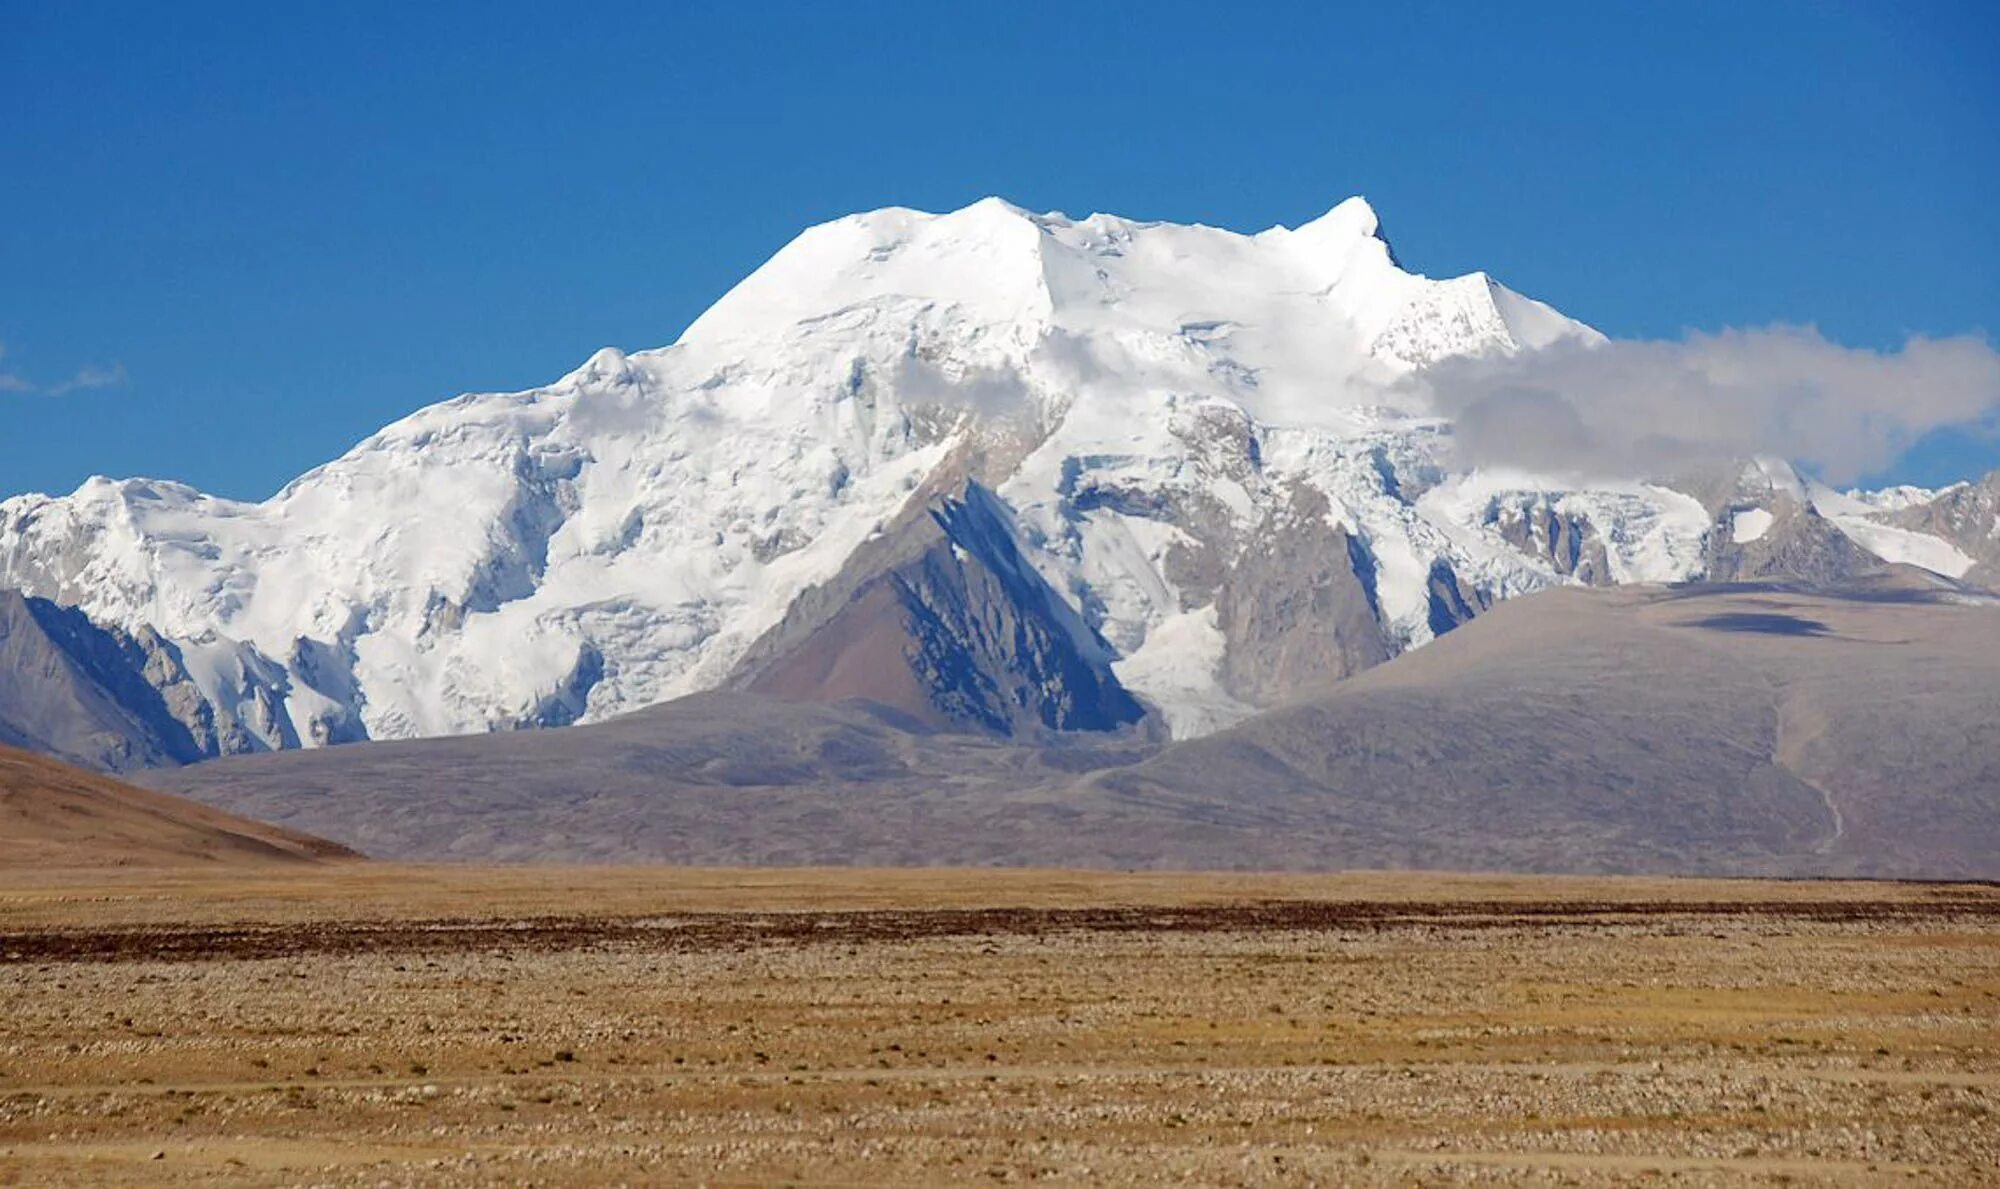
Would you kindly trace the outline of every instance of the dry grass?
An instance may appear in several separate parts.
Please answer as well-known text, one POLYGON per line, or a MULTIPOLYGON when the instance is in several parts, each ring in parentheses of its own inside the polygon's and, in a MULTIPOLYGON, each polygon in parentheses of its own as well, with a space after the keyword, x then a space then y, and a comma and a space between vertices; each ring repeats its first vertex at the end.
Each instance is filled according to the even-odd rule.
POLYGON ((707 1183, 1390 1183, 1456 1181, 1978 1183, 2000 1165, 2000 892, 1983 887, 1361 876, 1106 876, 1059 872, 488 870, 357 866, 228 877, 200 872, 40 875, 0 893, 0 1181, 167 1184, 218 1179, 254 1184, 707 1183))

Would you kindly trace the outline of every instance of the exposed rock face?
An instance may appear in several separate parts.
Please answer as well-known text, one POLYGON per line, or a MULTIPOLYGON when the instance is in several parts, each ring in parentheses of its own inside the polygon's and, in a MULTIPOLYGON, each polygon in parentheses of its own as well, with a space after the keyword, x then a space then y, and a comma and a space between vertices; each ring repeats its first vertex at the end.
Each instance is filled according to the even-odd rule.
POLYGON ((1434 637, 1443 635, 1468 621, 1492 604, 1490 597, 1475 588, 1469 595, 1449 561, 1440 558, 1432 564, 1427 580, 1427 591, 1430 609, 1429 626, 1434 637))
POLYGON ((1604 543, 1593 524, 1586 518, 1550 505, 1545 499, 1502 504, 1496 507, 1491 523, 1503 538, 1526 554, 1542 558, 1560 575, 1587 585, 1611 585, 1613 580, 1604 543))
POLYGON ((1963 577, 1966 582, 2000 590, 2000 470, 1978 483, 1961 484, 1942 493, 1934 500, 1909 507, 1887 517, 1893 525, 1948 540, 1977 564, 1963 577))
POLYGON ((1386 661, 1394 653, 1382 626, 1370 554, 1344 527, 1328 523, 1329 504, 1321 492, 1298 487, 1283 515, 1274 518, 1235 561, 1222 585, 1217 602, 1218 625, 1227 642, 1222 661, 1222 678, 1230 694, 1254 706, 1269 705, 1308 688, 1343 678, 1386 661))
POLYGON ((307 737, 313 747, 363 741, 369 737, 356 707, 361 699, 354 686, 353 671, 354 660, 349 649, 301 636, 295 641, 286 668, 297 677, 301 686, 319 696, 323 704, 306 715, 307 737))
MULTIPOLYGON (((1877 567, 1882 563, 1817 511, 1794 500, 1780 498, 1759 509, 1771 518, 1759 537, 1739 542, 1726 521, 1710 536, 1710 560, 1707 575, 1711 580, 1724 582, 1774 578, 1797 580, 1829 586, 1877 567)), ((1742 513, 1734 509, 1729 516, 1742 513)))
POLYGON ((0 739, 103 770, 124 771, 163 764, 187 763, 222 753, 212 711, 188 678, 176 652, 152 633, 131 636, 99 628, 79 611, 0 590, 0 739))
POLYGON ((887 538, 866 545, 842 574, 802 598, 787 619, 750 650, 732 685, 797 701, 860 699, 898 708, 918 721, 949 728, 971 727, 1010 736, 1022 731, 1110 730, 1138 722, 1145 711, 1112 674, 1110 648, 1052 590, 1021 554, 1004 506, 984 487, 969 483, 957 497, 937 500, 887 538))
MULTIPOLYGON (((144 659, 139 672, 146 684, 156 691, 170 718, 185 729, 200 754, 205 757, 239 753, 252 749, 240 739, 240 732, 232 732, 226 722, 218 727, 217 714, 189 673, 178 647, 147 625, 128 635, 112 628, 104 634, 122 643, 122 651, 128 660, 135 655, 144 659)), ((143 695, 134 689, 131 696, 143 702, 143 695)), ((44 615, 58 610, 50 603, 44 615)), ((28 600, 32 607, 41 601, 28 600)))
POLYGON ((1882 560, 1862 547, 1819 508, 1811 485, 1789 465, 1773 459, 1755 459, 1733 466, 1717 466, 1704 473, 1683 478, 1682 485, 1700 498, 1712 517, 1702 576, 1707 581, 1726 582, 1777 579, 1824 585, 1839 583, 1879 566, 1882 560))

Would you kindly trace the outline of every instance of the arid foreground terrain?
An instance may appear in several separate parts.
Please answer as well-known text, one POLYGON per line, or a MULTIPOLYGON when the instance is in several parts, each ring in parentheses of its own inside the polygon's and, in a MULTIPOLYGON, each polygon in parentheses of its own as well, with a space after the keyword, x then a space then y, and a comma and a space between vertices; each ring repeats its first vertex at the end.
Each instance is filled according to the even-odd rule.
POLYGON ((1419 876, 1203 877, 1007 872, 460 870, 338 865, 225 874, 14 872, 0 892, 0 1183, 484 1184, 489 1183, 1401 1183, 1413 1181, 1946 1184, 1993 1182, 2000 1167, 2000 889, 1976 886, 1492 879, 1419 876))

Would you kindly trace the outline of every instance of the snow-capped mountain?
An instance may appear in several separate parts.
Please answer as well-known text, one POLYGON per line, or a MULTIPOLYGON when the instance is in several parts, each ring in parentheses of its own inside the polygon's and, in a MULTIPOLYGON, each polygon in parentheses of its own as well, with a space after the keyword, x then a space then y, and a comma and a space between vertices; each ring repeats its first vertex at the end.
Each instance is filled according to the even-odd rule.
POLYGON ((93 479, 67 497, 23 496, 0 503, 0 586, 79 610, 104 631, 161 643, 184 726, 200 718, 210 753, 574 723, 725 685, 913 700, 997 730, 1121 724, 1149 709, 1177 737, 1212 731, 1308 684, 1351 674, 1446 631, 1498 600, 1558 583, 1626 583, 1849 570, 1881 558, 1975 579, 2000 566, 1992 486, 1838 496, 1768 460, 1697 481, 1566 484, 1530 475, 1452 469, 1449 429, 1410 379, 1440 360, 1598 342, 1597 332, 1480 274, 1434 281, 1399 267, 1368 204, 1355 198, 1304 225, 1247 235, 1216 228, 1031 213, 992 198, 943 216, 891 208, 812 227, 722 298, 669 347, 629 354, 607 348, 546 388, 456 397, 402 419, 259 504, 217 499, 175 482, 93 479), (894 630, 851 609, 863 598, 894 630))

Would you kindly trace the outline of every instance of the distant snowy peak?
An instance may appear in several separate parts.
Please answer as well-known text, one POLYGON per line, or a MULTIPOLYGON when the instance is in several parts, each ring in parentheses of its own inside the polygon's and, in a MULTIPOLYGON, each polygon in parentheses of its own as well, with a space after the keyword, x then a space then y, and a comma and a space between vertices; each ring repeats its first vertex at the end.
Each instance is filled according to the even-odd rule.
POLYGON ((1247 234, 1207 226, 1146 222, 1097 213, 1078 221, 1060 213, 1035 214, 994 197, 942 215, 894 207, 838 219, 806 230, 696 320, 681 337, 680 346, 711 349, 892 301, 946 307, 966 322, 1034 337, 1056 331, 1120 333, 1133 336, 1224 333, 1240 327, 1282 330, 1291 349, 1336 356, 1352 371, 1373 360, 1400 371, 1454 355, 1539 348, 1564 337, 1598 340, 1598 333, 1477 273, 1441 282, 1403 271, 1379 233, 1379 219, 1366 201, 1356 196, 1301 226, 1247 234))
POLYGON ((1965 579, 1988 585, 2000 580, 2000 471, 1977 483, 1957 483, 1935 491, 1906 485, 1875 492, 1835 492, 1815 484, 1811 495, 1816 508, 1866 549, 1885 561, 1914 565, 1952 579, 1965 579))
POLYGON ((987 199, 943 216, 894 207, 848 216, 806 229, 693 322, 682 336, 678 345, 713 347, 736 339, 759 338, 872 301, 893 298, 959 307, 981 322, 1041 322, 1050 313, 1050 296, 1043 281, 1039 227, 1032 216, 998 199, 987 199))
POLYGON ((1743 464, 1721 509, 1730 533, 1713 541, 1708 570, 1716 576, 1761 577, 1773 574, 1828 580, 1880 563, 1910 565, 1956 581, 1971 575, 1980 560, 1953 538, 1965 535, 1929 522, 1929 508, 1948 506, 1954 493, 1972 488, 1963 484, 1937 492, 1905 485, 1876 492, 1839 492, 1807 476, 1782 459, 1759 456, 1743 464))
POLYGON ((1604 337, 1593 329, 1564 316, 1547 305, 1511 291, 1482 272, 1431 284, 1411 298, 1397 317, 1372 340, 1372 353, 1414 368, 1427 366, 1448 358, 1486 353, 1512 354, 1525 350, 1539 350, 1564 340, 1599 343, 1604 337))

